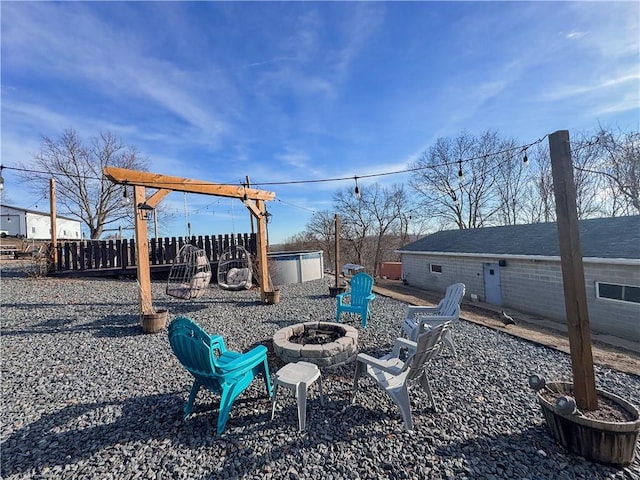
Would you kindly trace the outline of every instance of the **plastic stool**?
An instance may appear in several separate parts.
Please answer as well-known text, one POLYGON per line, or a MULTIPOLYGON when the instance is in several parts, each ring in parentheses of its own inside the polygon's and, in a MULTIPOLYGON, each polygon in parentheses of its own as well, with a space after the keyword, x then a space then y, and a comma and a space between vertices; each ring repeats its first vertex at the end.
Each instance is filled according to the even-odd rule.
POLYGON ((322 388, 322 382, 321 373, 317 365, 307 362, 302 361, 295 363, 289 363, 277 371, 274 382, 274 390, 272 406, 272 421, 275 415, 276 397, 280 386, 291 389, 295 392, 297 402, 299 427, 300 431, 305 430, 306 416, 306 406, 307 388, 317 380, 318 381, 321 404, 324 405, 324 400, 322 388))

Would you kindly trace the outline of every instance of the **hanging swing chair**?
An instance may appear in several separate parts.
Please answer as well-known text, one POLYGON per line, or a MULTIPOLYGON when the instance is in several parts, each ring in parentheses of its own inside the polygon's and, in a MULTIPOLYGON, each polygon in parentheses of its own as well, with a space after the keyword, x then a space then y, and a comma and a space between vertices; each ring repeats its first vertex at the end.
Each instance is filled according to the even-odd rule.
POLYGON ((210 282, 212 275, 210 263, 205 251, 190 244, 185 244, 179 251, 170 269, 166 291, 167 295, 177 298, 184 299, 192 299, 201 297, 205 292, 210 282))
POLYGON ((249 253, 243 246, 232 246, 222 253, 219 261, 217 277, 220 288, 227 290, 235 290, 250 289, 252 285, 252 264, 249 253))

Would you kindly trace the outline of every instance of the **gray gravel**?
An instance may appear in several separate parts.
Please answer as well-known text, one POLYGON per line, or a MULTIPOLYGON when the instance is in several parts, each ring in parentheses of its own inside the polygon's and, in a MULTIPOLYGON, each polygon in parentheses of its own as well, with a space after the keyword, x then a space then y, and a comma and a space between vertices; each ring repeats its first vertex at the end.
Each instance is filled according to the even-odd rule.
MULTIPOLYGON (((327 403, 322 408, 312 388, 308 404, 306 433, 298 433, 295 402, 288 390, 283 390, 275 420, 270 420, 270 405, 261 382, 255 382, 236 400, 224 435, 215 436, 217 397, 201 390, 193 417, 184 422, 181 413, 192 379, 172 355, 165 332, 144 335, 138 323, 136 282, 128 279, 70 279, 32 278, 19 267, 3 264, 1 274, 2 428, 0 449, 3 478, 199 479, 222 478, 352 479, 357 478, 510 479, 640 479, 640 459, 627 469, 607 468, 566 452, 549 437, 526 377, 536 371, 551 379, 571 379, 570 356, 463 321, 454 328, 460 358, 442 355, 433 364, 431 377, 439 412, 426 408, 426 395, 417 387, 412 392, 415 432, 405 433, 397 407, 368 380, 363 380, 355 406, 348 405, 354 363, 323 372, 327 403)), ((259 343, 269 346, 274 331, 300 321, 333 319, 336 301, 328 296, 328 280, 283 286, 280 305, 260 305, 257 291, 229 292, 212 287, 203 298, 189 302, 166 297, 162 280, 152 283, 155 308, 168 308, 171 317, 187 314, 209 331, 223 335, 230 349, 243 351, 259 343)), ((373 303, 373 319, 359 337, 360 350, 377 356, 387 350, 399 332, 404 303, 380 296, 373 303)), ((640 378, 596 366, 597 386, 634 401, 640 399, 640 378)), ((271 354, 269 360, 272 373, 283 364, 271 354)))

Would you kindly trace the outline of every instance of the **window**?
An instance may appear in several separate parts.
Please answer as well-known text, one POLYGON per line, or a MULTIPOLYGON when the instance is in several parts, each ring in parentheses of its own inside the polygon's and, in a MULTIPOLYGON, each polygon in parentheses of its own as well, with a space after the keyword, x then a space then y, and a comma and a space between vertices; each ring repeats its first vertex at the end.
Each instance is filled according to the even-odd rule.
POLYGON ((636 286, 625 285, 596 282, 596 294, 597 298, 602 298, 635 303, 640 303, 640 287, 636 286))
POLYGON ((442 273, 442 266, 440 265, 430 264, 430 271, 433 273, 442 273))

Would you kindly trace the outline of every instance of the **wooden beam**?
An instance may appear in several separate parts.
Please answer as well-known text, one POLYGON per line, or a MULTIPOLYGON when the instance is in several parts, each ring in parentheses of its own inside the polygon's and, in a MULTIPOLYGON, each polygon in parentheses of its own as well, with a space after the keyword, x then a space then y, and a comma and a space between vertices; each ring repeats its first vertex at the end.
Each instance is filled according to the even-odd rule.
POLYGON ((137 204, 145 202, 145 187, 136 185, 134 188, 134 200, 133 204, 135 223, 136 257, 137 278, 139 283, 139 306, 140 314, 149 314, 155 312, 149 310, 152 297, 151 292, 150 264, 149 257, 147 221, 142 218, 142 212, 138 209, 137 204), (147 298, 149 302, 144 301, 147 298))
POLYGON ((242 199, 246 198, 254 200, 273 200, 276 194, 273 192, 249 188, 239 185, 230 185, 220 184, 184 178, 158 174, 115 167, 105 167, 103 171, 104 175, 114 183, 141 186, 153 188, 204 194, 233 198, 238 198, 242 199))
POLYGON ((598 406, 594 375, 591 339, 581 247, 579 233, 576 202, 576 189, 574 181, 568 130, 562 130, 549 135, 549 142, 556 210, 566 312, 572 365, 574 393, 578 408, 582 410, 596 410, 598 406))
POLYGON ((165 198, 172 191, 169 189, 160 189, 150 196, 146 201, 147 205, 148 205, 154 208, 159 204, 161 200, 165 198))
MULTIPOLYGON (((266 239, 266 218, 265 214, 256 215, 257 221, 257 233, 258 275, 260 284, 261 300, 264 302, 266 298, 265 292, 272 291, 272 286, 270 280, 267 261, 268 261, 266 239)), ((256 204, 257 209, 264 214, 264 201, 258 200, 257 199, 256 204)))
POLYGON ((260 210, 260 209, 254 201, 252 200, 246 199, 248 200, 242 200, 242 203, 247 207, 250 212, 254 217, 258 218, 264 214, 260 210))

